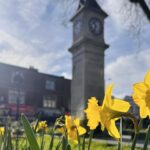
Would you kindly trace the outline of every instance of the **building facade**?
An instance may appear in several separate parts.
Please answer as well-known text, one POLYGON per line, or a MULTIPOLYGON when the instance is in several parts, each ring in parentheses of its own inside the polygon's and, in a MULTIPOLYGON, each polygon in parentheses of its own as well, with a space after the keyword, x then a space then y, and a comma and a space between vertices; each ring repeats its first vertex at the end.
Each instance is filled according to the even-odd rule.
POLYGON ((23 106, 34 108, 41 108, 58 109, 62 111, 69 111, 70 109, 70 80, 63 78, 65 77, 60 77, 52 75, 41 73, 36 69, 32 68, 28 68, 30 69, 15 66, 6 64, 0 63, 0 105, 1 107, 8 106, 15 107, 18 99, 20 107, 23 106))

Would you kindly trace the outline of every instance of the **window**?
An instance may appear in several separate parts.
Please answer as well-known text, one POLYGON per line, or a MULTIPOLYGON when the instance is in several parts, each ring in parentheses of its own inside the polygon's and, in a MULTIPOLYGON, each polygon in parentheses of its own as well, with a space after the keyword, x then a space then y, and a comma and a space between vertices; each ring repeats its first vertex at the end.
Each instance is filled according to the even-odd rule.
POLYGON ((13 72, 11 78, 11 82, 12 84, 16 84, 17 83, 18 85, 18 81, 21 86, 23 83, 24 77, 23 73, 16 71, 17 72, 13 72))
POLYGON ((43 101, 43 107, 54 108, 56 108, 56 96, 44 96, 43 101))
POLYGON ((47 87, 44 87, 48 90, 55 90, 55 82, 51 80, 46 80, 46 85, 45 86, 47 87))
POLYGON ((16 104, 17 102, 17 98, 19 100, 19 104, 25 104, 25 93, 22 91, 18 92, 17 90, 9 90, 8 97, 8 103, 11 104, 16 104))

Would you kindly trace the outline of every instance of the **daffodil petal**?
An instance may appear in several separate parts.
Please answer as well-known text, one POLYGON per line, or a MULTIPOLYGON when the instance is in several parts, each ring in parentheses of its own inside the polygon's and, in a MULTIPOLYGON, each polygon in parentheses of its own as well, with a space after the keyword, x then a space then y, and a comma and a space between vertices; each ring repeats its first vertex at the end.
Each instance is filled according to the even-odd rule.
POLYGON ((106 127, 108 131, 108 132, 110 135, 111 136, 117 139, 121 138, 120 137, 120 134, 115 124, 115 120, 111 119, 107 124, 106 127))
POLYGON ((147 74, 146 74, 144 79, 144 83, 150 88, 150 70, 148 70, 147 74))
POLYGON ((147 96, 146 95, 145 93, 146 93, 148 89, 146 85, 144 83, 140 82, 141 83, 137 83, 133 85, 133 92, 134 90, 133 94, 133 98, 135 96, 140 98, 143 99, 147 96))
POLYGON ((74 123, 77 127, 78 126, 80 125, 80 121, 77 117, 74 121, 74 123))
POLYGON ((111 97, 113 88, 113 84, 110 84, 106 89, 105 96, 103 101, 102 108, 106 105, 107 106, 111 106, 111 100, 112 98, 111 97))
POLYGON ((86 114, 87 120, 88 118, 88 122, 87 126, 89 126, 91 130, 96 129, 96 128, 98 125, 100 121, 100 112, 101 108, 98 104, 98 100, 95 99, 97 98, 91 97, 93 98, 89 99, 88 104, 88 108, 84 111, 86 114))
POLYGON ((80 127, 77 128, 79 135, 82 135, 86 133, 86 129, 80 126, 80 127))
POLYGON ((145 107, 141 106, 140 109, 140 117, 143 118, 147 118, 145 117, 150 116, 150 111, 148 107, 145 107))
POLYGON ((73 122, 72 117, 67 115, 65 115, 65 124, 67 128, 71 126, 72 126, 73 122))
POLYGON ((89 120, 87 124, 87 125, 90 129, 91 130, 97 129, 95 128, 99 125, 99 121, 97 121, 89 120))
POLYGON ((147 96, 146 94, 148 89, 147 90, 147 86, 143 83, 136 83, 138 84, 134 84, 133 87, 133 91, 134 91, 132 96, 133 98, 133 100, 135 103, 136 104, 140 107, 140 106, 144 107, 142 106, 146 106, 146 101, 145 100, 147 96))
POLYGON ((119 112, 127 112, 129 110, 130 106, 131 105, 127 102, 122 100, 116 99, 112 100, 113 104, 112 103, 111 109, 119 112))
POLYGON ((103 124, 100 124, 101 130, 104 131, 105 127, 103 124))
POLYGON ((75 142, 77 142, 77 130, 79 134, 80 135, 81 135, 85 133, 87 131, 82 127, 80 126, 80 122, 79 118, 77 118, 75 119, 70 116, 67 116, 66 114, 65 119, 65 124, 67 131, 68 135, 68 139, 70 139, 74 141, 75 142))
POLYGON ((69 129, 68 132, 68 139, 69 139, 75 142, 76 144, 77 142, 77 133, 75 128, 74 130, 70 131, 69 129))

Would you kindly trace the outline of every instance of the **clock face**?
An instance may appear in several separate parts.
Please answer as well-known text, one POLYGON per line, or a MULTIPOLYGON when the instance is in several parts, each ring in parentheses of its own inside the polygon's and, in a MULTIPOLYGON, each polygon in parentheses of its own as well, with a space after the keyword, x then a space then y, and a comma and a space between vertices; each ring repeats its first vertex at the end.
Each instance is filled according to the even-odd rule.
POLYGON ((74 23, 74 31, 75 35, 78 35, 80 33, 81 29, 81 22, 82 21, 78 20, 74 23))
POLYGON ((102 30, 102 26, 101 21, 97 18, 94 17, 90 19, 89 22, 89 28, 92 33, 97 36, 99 36, 101 34, 102 30))

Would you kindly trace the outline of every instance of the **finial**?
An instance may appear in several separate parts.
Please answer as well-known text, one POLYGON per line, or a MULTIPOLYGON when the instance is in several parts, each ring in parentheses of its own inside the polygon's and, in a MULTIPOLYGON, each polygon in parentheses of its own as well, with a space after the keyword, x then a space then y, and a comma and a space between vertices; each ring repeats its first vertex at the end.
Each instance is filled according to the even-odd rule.
POLYGON ((82 8, 84 6, 89 7, 93 7, 99 9, 100 8, 96 1, 97 0, 81 0, 79 1, 79 5, 78 9, 82 8))

